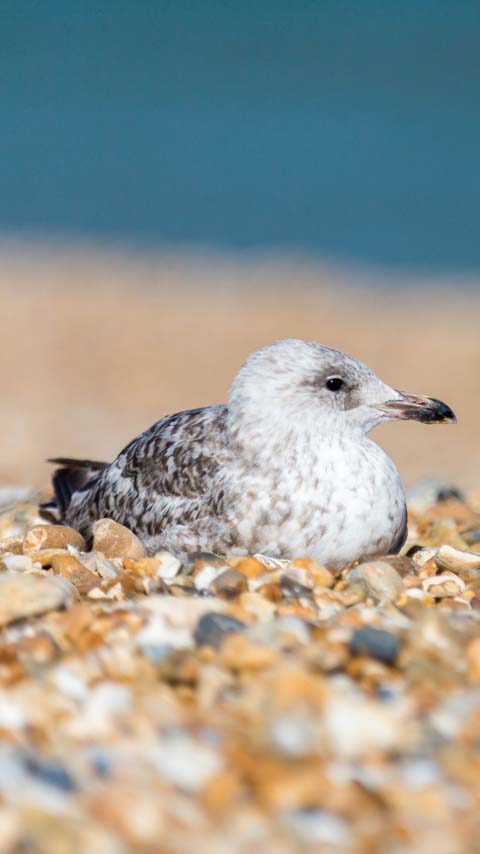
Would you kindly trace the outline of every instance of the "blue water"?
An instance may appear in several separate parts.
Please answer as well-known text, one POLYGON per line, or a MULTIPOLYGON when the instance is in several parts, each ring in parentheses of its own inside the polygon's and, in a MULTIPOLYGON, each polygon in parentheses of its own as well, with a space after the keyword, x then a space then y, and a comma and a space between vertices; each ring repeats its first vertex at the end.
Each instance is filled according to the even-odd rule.
POLYGON ((241 250, 298 250, 340 261, 403 268, 467 271, 480 268, 480 2, 403 2, 272 0, 262 2, 126 0, 86 4, 67 0, 2 4, 0 23, 0 231, 48 236, 84 237, 136 244, 194 246, 241 250))

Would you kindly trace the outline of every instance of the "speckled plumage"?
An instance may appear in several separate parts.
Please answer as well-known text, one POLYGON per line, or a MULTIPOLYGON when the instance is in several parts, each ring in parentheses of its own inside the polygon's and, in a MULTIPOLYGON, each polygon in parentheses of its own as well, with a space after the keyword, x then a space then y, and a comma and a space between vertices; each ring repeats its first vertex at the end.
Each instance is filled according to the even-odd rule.
POLYGON ((149 554, 163 547, 181 556, 194 551, 229 553, 259 552, 281 558, 307 554, 334 568, 363 555, 398 551, 406 537, 406 513, 403 489, 397 470, 386 454, 366 436, 369 430, 381 421, 403 416, 386 411, 387 400, 398 408, 403 395, 381 382, 369 368, 344 354, 316 343, 289 339, 254 352, 240 370, 232 386, 228 404, 190 410, 165 417, 127 445, 111 464, 98 464, 97 471, 70 465, 58 473, 74 489, 71 495, 56 487, 63 520, 90 538, 93 521, 107 516, 131 528, 144 542, 149 554), (342 388, 333 392, 327 386, 332 378, 341 378, 342 388))

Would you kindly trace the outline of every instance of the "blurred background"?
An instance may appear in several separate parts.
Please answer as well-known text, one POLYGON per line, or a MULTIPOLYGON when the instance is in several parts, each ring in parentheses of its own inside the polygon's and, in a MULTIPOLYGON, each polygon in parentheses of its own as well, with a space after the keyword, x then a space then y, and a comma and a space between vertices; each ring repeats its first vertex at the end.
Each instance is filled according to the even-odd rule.
POLYGON ((59 454, 111 458, 132 436, 169 411, 225 400, 232 376, 249 351, 282 335, 314 338, 365 360, 391 385, 444 398, 459 414, 455 429, 399 424, 383 427, 375 434, 396 460, 407 482, 427 473, 469 487, 480 483, 480 251, 479 228, 480 172, 480 17, 477 2, 306 2, 195 2, 152 0, 79 4, 69 0, 2 4, 0 67, 2 113, 0 185, 1 429, 0 482, 40 486, 49 480, 45 457, 59 454))

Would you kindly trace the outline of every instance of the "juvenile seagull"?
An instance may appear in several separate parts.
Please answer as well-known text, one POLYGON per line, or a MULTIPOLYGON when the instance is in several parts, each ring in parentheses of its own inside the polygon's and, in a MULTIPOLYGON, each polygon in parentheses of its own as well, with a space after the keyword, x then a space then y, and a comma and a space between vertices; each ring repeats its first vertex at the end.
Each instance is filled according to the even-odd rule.
POLYGON ((56 503, 62 520, 78 529, 89 541, 94 521, 107 516, 127 526, 140 537, 150 555, 163 548, 181 556, 197 551, 224 553, 260 553, 277 558, 309 555, 329 567, 340 567, 364 555, 397 553, 406 539, 406 504, 400 476, 390 458, 366 434, 380 422, 411 419, 427 423, 456 421, 448 405, 429 397, 400 392, 383 383, 366 365, 340 351, 309 341, 286 339, 267 346, 251 354, 233 381, 228 404, 184 411, 162 419, 127 445, 111 464, 55 459, 61 466, 53 475, 56 503))

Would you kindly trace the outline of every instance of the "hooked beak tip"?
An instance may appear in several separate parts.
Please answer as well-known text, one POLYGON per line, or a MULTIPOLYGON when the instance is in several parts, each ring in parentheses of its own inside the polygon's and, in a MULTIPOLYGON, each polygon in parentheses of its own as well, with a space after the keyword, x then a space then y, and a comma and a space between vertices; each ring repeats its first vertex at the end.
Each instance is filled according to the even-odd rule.
POLYGON ((421 395, 398 392, 402 396, 396 400, 388 401, 377 408, 387 415, 390 420, 415 420, 425 424, 442 423, 456 423, 457 419, 452 409, 445 403, 437 399, 421 395))

